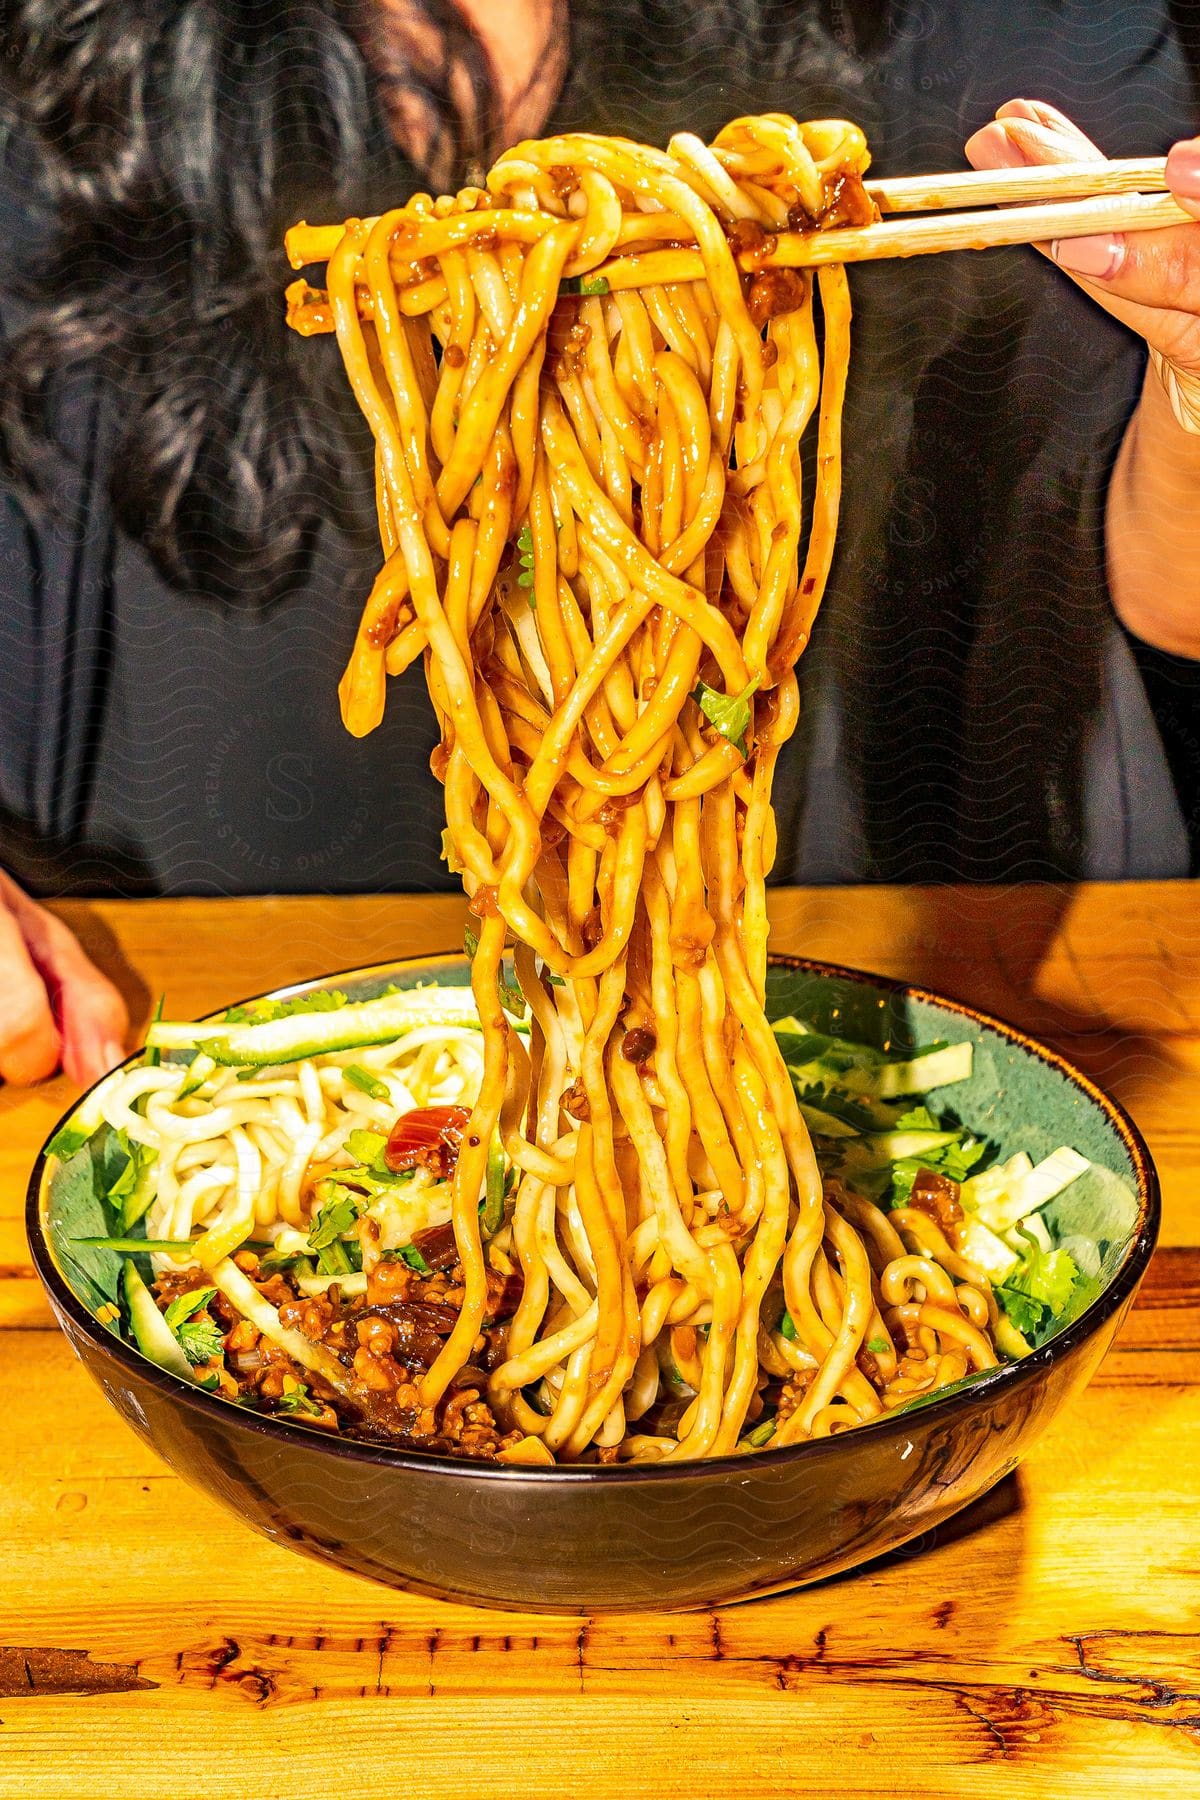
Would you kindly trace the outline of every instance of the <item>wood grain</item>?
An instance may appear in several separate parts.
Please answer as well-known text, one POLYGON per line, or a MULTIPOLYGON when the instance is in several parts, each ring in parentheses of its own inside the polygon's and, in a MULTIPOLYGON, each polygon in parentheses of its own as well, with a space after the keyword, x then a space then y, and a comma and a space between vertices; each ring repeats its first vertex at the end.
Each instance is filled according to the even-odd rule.
MULTIPOLYGON (((331 1780, 363 1796, 758 1796, 1089 1796, 1101 1792, 1169 1798, 1200 1793, 1200 1530, 1200 1117, 1193 1101, 1200 1062, 1200 912, 1188 885, 1080 889, 794 891, 773 896, 777 945, 924 981, 1038 1030, 1121 1095, 1145 1129, 1165 1175, 1166 1232, 1136 1310, 1097 1378, 1023 1467, 975 1509, 898 1555, 800 1594, 705 1614, 566 1619, 482 1613, 388 1592, 265 1543, 171 1474, 104 1403, 53 1326, 30 1273, 20 1222, 25 1177, 38 1144, 71 1095, 61 1080, 27 1096, 0 1091, 0 1312, 7 1476, 0 1494, 0 1796, 74 1796, 96 1785, 146 1800, 202 1789, 207 1800, 327 1796, 331 1780)), ((60 908, 123 981, 142 1020, 158 990, 181 1015, 334 968, 453 945, 461 936, 461 901, 370 898, 103 903, 60 908)))

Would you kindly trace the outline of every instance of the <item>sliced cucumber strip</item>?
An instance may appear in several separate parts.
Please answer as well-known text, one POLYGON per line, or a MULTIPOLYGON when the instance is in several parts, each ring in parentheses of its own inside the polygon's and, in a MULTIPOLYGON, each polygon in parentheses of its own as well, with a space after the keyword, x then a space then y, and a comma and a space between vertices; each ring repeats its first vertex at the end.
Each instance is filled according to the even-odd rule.
POLYGON ((1028 1172, 1009 1183, 999 1195, 984 1200, 975 1206, 975 1215, 994 1232, 1003 1233, 1054 1198, 1090 1167, 1088 1160, 1069 1147, 1063 1145, 1028 1172))
POLYGON ((976 1217, 967 1214, 960 1228, 959 1247, 963 1256, 986 1274, 993 1283, 1001 1283, 1004 1279, 1021 1260, 1021 1253, 1014 1249, 976 1217))
POLYGON ((194 1384, 196 1380, 192 1367, 132 1260, 126 1260, 121 1269, 121 1291, 129 1316, 131 1329, 138 1347, 147 1358, 161 1368, 194 1384))
POLYGON ((328 1053, 390 1042, 417 1027, 459 1026, 478 1027, 478 1018, 470 988, 441 987, 404 991, 318 1013, 298 1013, 256 1025, 152 1026, 147 1042, 175 1048, 202 1043, 207 1054, 219 1064, 237 1067, 267 1067, 328 1053))
POLYGON ((1029 1173, 1034 1166, 1031 1158, 1025 1152, 1018 1152, 1006 1162, 969 1177, 961 1186, 961 1203, 967 1211, 975 1209, 984 1201, 999 1197, 1018 1177, 1029 1173))
POLYGON ((899 1160, 909 1158, 919 1159, 958 1141, 961 1135, 958 1131, 913 1130, 878 1133, 840 1140, 838 1148, 843 1167, 850 1173, 881 1169, 899 1160))
POLYGON ((348 1392, 348 1373, 331 1351, 309 1340, 301 1331, 283 1324, 275 1307, 265 1300, 254 1285, 230 1259, 226 1258, 209 1270, 211 1279, 242 1316, 250 1320, 264 1337, 283 1348, 299 1364, 323 1376, 341 1393, 348 1392))
POLYGON ((969 1079, 972 1071, 973 1045, 965 1040, 907 1060, 882 1060, 876 1065, 861 1065, 848 1069, 837 1078, 837 1083, 853 1094, 861 1094, 877 1099, 888 1099, 923 1093, 969 1079))

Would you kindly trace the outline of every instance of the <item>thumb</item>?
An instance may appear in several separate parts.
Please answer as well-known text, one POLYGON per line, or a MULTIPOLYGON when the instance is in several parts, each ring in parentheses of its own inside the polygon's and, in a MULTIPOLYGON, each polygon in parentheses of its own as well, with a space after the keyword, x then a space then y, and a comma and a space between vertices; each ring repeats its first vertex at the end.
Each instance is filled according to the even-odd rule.
POLYGON ((1177 142, 1168 154, 1166 166, 1166 182, 1178 204, 1200 221, 1200 137, 1177 142))

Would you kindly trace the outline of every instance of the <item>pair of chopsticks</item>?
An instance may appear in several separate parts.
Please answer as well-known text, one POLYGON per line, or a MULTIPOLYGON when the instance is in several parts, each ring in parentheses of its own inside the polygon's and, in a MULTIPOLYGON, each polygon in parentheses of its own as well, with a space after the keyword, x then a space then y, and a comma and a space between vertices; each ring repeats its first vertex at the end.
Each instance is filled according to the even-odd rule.
POLYGON ((1149 158, 1032 166, 1017 170, 985 171, 865 181, 865 190, 883 215, 937 213, 938 218, 886 217, 870 225, 841 227, 822 232, 777 234, 769 254, 756 263, 790 267, 912 256, 959 249, 980 249, 1113 232, 1141 231, 1195 221, 1166 191, 1164 158, 1149 158))
MULTIPOLYGON (((816 231, 773 233, 761 247, 740 256, 747 273, 767 267, 799 267, 913 256, 953 250, 990 248, 1113 232, 1140 231, 1196 222, 1166 191, 1164 157, 1047 165, 1000 171, 977 171, 866 181, 864 189, 884 216, 875 223, 816 231)), ((311 227, 302 223, 287 233, 288 254, 294 268, 328 260, 341 240, 343 227, 311 227)), ((597 269, 616 289, 658 279, 659 257, 653 250, 622 255, 597 269)), ((687 280, 704 273, 699 252, 672 251, 670 280, 687 280)))

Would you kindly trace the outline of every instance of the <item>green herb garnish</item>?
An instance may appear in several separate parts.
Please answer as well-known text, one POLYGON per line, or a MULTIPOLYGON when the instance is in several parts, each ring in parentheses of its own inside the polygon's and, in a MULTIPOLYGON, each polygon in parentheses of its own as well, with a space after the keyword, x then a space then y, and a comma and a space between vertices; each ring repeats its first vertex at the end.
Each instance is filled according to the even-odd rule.
POLYGON ((520 530, 517 540, 518 557, 520 570, 517 579, 517 585, 527 591, 531 606, 535 606, 533 591, 535 580, 534 549, 530 524, 525 521, 520 530))
POLYGON ((607 295, 610 291, 610 285, 608 279, 602 275, 564 277, 560 282, 559 296, 582 296, 586 297, 607 295))
POLYGON ((761 683, 761 676, 755 676, 737 696, 727 696, 701 680, 690 696, 695 700, 704 716, 719 734, 738 749, 744 759, 748 754, 747 738, 751 717, 751 698, 761 683))
POLYGON ((397 1253, 397 1257, 411 1269, 423 1276, 429 1276, 432 1272, 431 1267, 420 1251, 411 1243, 400 1248, 397 1253))
POLYGON ((178 1296, 169 1303, 164 1313, 166 1323, 177 1339, 189 1363, 196 1366, 208 1363, 222 1353, 225 1336, 205 1310, 218 1290, 213 1286, 189 1291, 178 1296))
POLYGON ((779 1334, 787 1341, 795 1341, 798 1335, 795 1324, 789 1311, 785 1310, 782 1315, 778 1327, 779 1334))
POLYGON ((343 1072, 345 1079, 358 1089, 373 1099, 387 1102, 390 1097, 390 1091, 384 1082, 359 1065, 351 1064, 344 1067, 343 1072))
POLYGON ((760 1421, 750 1433, 742 1441, 747 1445, 757 1448, 764 1446, 774 1434, 776 1428, 777 1420, 774 1414, 760 1421))
POLYGON ((995 1290, 997 1298, 1014 1325, 1027 1337, 1037 1333, 1063 1314, 1070 1300, 1078 1277, 1078 1267, 1068 1251, 1061 1249, 1045 1251, 1029 1231, 1021 1229, 1021 1235, 1027 1242, 1028 1248, 1021 1262, 995 1290))
POLYGON ((324 1411, 323 1407, 309 1396, 306 1385, 290 1377, 285 1377, 283 1391, 278 1398, 276 1404, 278 1411, 295 1416, 320 1416, 324 1411))
POLYGON ((355 1271, 347 1244, 343 1242, 343 1234, 350 1230, 365 1208, 364 1198, 330 1178, 319 1184, 321 1193, 329 1196, 313 1216, 307 1239, 308 1247, 317 1254, 318 1268, 325 1274, 346 1274, 355 1271))
POLYGON ((868 1351, 877 1356, 886 1354, 890 1347, 887 1340, 879 1337, 875 1337, 868 1340, 865 1347, 868 1351))
POLYGON ((228 1009, 223 1016, 223 1023, 258 1024, 305 1013, 325 1013, 339 1010, 348 1003, 348 995, 338 990, 320 990, 315 992, 278 1000, 259 1000, 228 1009))

